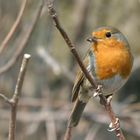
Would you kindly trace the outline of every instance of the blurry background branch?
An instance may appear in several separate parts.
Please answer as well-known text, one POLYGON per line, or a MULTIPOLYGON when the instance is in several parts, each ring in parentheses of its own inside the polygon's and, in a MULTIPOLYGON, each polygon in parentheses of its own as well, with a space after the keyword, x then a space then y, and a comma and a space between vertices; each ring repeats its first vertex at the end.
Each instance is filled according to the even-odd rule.
MULTIPOLYGON (((53 119, 58 122, 60 122, 67 121, 68 115, 71 108, 70 103, 67 107, 67 108, 60 107, 59 110, 55 111, 53 111, 48 108, 47 108, 44 110, 38 112, 22 111, 18 111, 18 113, 17 120, 21 122, 27 123, 32 122, 36 123, 41 122, 45 122, 50 120, 53 114, 53 119)), ((120 119, 122 123, 122 125, 121 125, 124 130, 130 133, 134 134, 138 136, 140 136, 140 127, 138 122, 139 122, 140 117, 136 117, 139 116, 140 116, 140 111, 138 112, 133 111, 127 112, 125 112, 125 108, 130 107, 128 106, 124 107, 122 106, 123 109, 120 109, 117 113, 117 115, 120 119), (129 120, 129 124, 127 123, 129 120)), ((100 124, 105 124, 107 125, 109 121, 108 117, 104 114, 106 114, 104 110, 97 107, 94 110, 94 114, 93 111, 85 111, 83 117, 86 121, 91 123, 92 122, 97 122, 100 124)), ((4 119, 8 120, 10 118, 8 117, 10 113, 5 109, 0 109, 0 113, 1 113, 0 119, 4 120, 4 119)), ((30 107, 32 106, 27 106, 30 107)), ((20 104, 19 105, 20 107, 20 104)))
POLYGON ((34 29, 36 26, 42 10, 43 6, 43 0, 41 2, 41 3, 38 8, 34 18, 31 24, 29 30, 28 28, 28 32, 27 29, 26 29, 23 34, 19 40, 19 44, 18 44, 19 46, 13 55, 11 59, 10 57, 10 59, 5 65, 0 67, 0 74, 4 73, 5 72, 11 68, 13 66, 20 55, 25 47, 26 47, 29 40, 34 30, 34 29))
POLYGON ((49 140, 57 140, 56 129, 56 125, 54 117, 54 114, 51 112, 47 112, 49 113, 49 117, 47 121, 45 121, 46 131, 46 139, 49 140))
POLYGON ((88 133, 85 139, 86 140, 94 140, 96 137, 97 132, 98 132, 100 127, 102 127, 100 125, 96 125, 92 127, 91 128, 88 133))
POLYGON ((66 67, 58 63, 57 60, 54 59, 44 48, 45 47, 38 46, 37 51, 37 53, 47 65, 47 66, 51 67, 52 70, 55 75, 57 76, 61 74, 63 74, 66 78, 67 76, 67 79, 71 82, 73 82, 74 78, 74 75, 67 69, 66 68, 66 67))
POLYGON ((18 15, 16 20, 10 30, 6 37, 4 39, 2 43, 1 42, 0 51, 0 55, 4 49, 5 48, 6 48, 8 43, 12 37, 12 36, 19 25, 24 12, 27 1, 28 0, 23 0, 22 3, 21 8, 18 15))

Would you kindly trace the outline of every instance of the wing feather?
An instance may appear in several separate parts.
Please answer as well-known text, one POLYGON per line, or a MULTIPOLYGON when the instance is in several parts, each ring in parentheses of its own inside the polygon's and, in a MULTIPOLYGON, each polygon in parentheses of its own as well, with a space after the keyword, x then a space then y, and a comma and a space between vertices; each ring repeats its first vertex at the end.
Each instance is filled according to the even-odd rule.
MULTIPOLYGON (((85 77, 81 69, 80 68, 79 66, 78 70, 74 84, 72 92, 72 102, 73 102, 77 99, 81 84, 82 84, 85 77)), ((84 60, 84 64, 86 68, 89 66, 89 59, 87 55, 86 56, 84 60)))

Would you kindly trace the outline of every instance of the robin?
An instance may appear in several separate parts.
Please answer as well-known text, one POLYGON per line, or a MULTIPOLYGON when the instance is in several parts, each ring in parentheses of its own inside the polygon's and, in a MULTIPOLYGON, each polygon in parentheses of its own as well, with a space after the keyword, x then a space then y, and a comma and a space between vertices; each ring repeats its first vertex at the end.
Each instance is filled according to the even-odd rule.
MULTIPOLYGON (((122 87, 126 82, 127 81, 131 71, 133 62, 133 57, 131 53, 130 47, 128 42, 124 35, 117 29, 112 27, 104 26, 106 27, 100 27, 93 31, 91 37, 86 40, 91 43, 91 47, 88 50, 85 57, 83 63, 84 61, 85 66, 90 74, 97 83, 97 84, 102 86, 102 91, 105 96, 111 94, 112 94, 122 87)), ((79 69, 76 77, 72 92, 73 93, 72 98, 72 102, 75 102, 73 109, 71 113, 68 125, 70 127, 74 127, 78 124, 83 111, 90 98, 94 96, 93 92, 95 92, 92 87, 88 80, 86 78, 81 70, 82 69, 79 69)))

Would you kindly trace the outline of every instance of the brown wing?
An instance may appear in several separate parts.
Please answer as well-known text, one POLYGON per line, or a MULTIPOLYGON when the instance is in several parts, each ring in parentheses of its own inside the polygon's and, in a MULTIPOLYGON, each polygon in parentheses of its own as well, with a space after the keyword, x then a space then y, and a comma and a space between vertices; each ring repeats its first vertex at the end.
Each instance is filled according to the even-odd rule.
MULTIPOLYGON (((80 88, 80 86, 83 82, 85 76, 84 75, 80 68, 78 68, 78 70, 74 84, 72 92, 72 102, 73 102, 77 99, 80 88)), ((88 57, 85 57, 84 62, 85 67, 87 68, 89 64, 89 60, 88 57)))

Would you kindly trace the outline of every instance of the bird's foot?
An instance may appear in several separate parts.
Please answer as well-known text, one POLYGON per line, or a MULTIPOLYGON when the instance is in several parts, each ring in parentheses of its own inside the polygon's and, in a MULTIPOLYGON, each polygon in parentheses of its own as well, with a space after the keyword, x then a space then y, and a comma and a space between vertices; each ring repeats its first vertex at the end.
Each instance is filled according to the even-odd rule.
POLYGON ((93 95, 93 97, 96 97, 102 94, 102 85, 98 85, 98 86, 93 95))
POLYGON ((111 94, 107 96, 106 97, 108 106, 109 104, 110 106, 112 99, 112 94, 111 94))
POLYGON ((120 128, 120 122, 118 118, 116 118, 116 120, 114 124, 112 123, 109 124, 109 128, 108 131, 112 132, 113 131, 121 129, 120 128))

